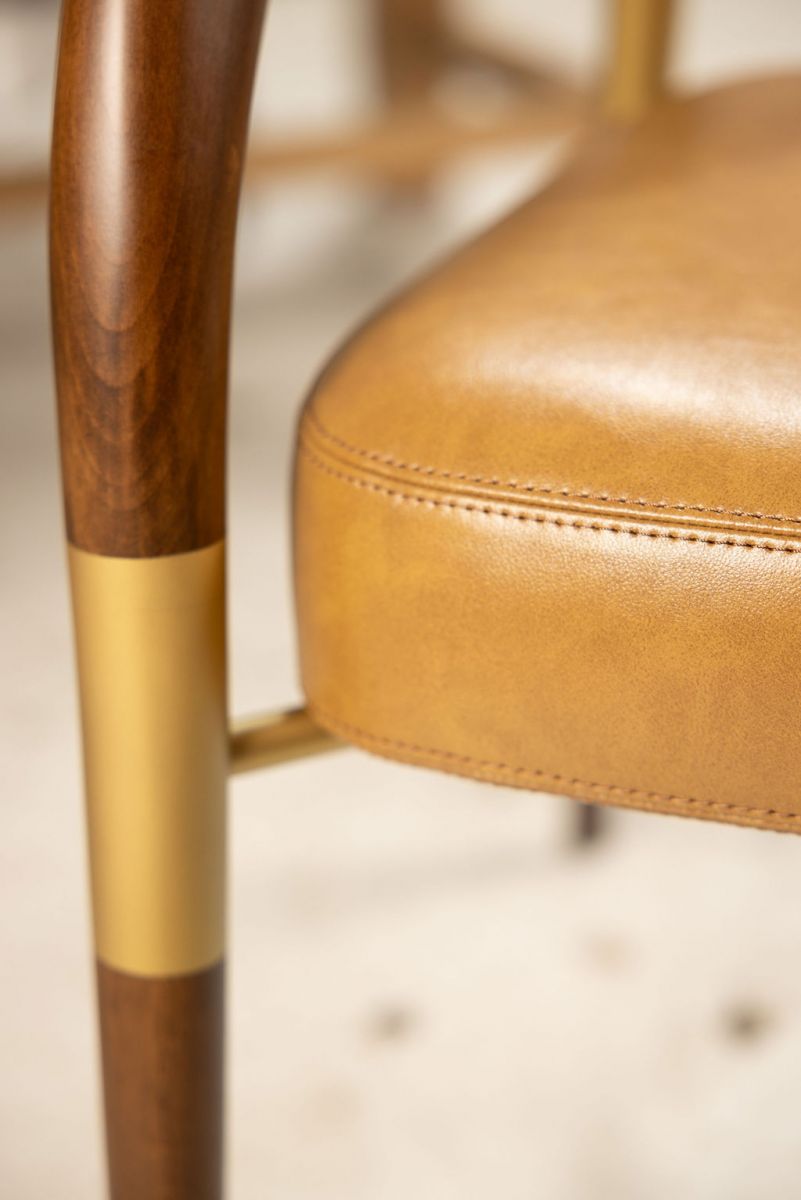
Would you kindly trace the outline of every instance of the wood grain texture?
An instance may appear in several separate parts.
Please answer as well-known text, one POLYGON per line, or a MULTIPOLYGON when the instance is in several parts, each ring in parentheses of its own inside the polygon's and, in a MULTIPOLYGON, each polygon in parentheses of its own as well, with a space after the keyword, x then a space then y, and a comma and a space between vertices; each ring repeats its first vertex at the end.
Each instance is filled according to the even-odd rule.
POLYGON ((98 963, 97 975, 102 1041, 110 1192, 112 1200, 219 1200, 222 1193, 223 965, 195 974, 167 979, 150 979, 124 974, 98 963))
MULTIPOLYGON (((179 555, 213 546, 224 534, 226 397, 233 247, 249 102, 265 0, 65 0, 62 16, 51 175, 51 270, 56 374, 68 535, 73 545, 94 555, 139 559, 179 555)), ((163 978, 126 974, 101 963, 98 972, 108 1150, 112 1200, 219 1200, 222 1184, 223 967, 163 978)), ((164 767, 166 778, 179 774, 190 738, 177 738, 164 767)), ((113 708, 132 693, 113 675, 98 699, 113 708)), ((177 889, 187 882, 180 854, 192 854, 191 839, 170 857, 177 889)), ((183 669, 169 638, 160 670, 183 669)), ((140 697, 145 714, 159 704, 156 688, 140 697)), ((157 742, 163 731, 145 721, 146 734, 157 742)), ((218 727, 224 742, 225 706, 220 702, 218 727)), ((210 635, 224 639, 221 615, 210 635)), ((179 800, 168 784, 165 808, 179 800)), ((143 651, 152 648, 147 632, 139 635, 143 651)), ((130 770, 125 754, 111 769, 130 770)), ((128 564, 143 572, 153 563, 128 564)), ((122 805, 120 823, 132 812, 122 805)))
POLYGON ((225 413, 233 247, 248 110, 265 0, 66 0, 63 11, 53 139, 51 201, 51 268, 55 355, 68 535, 77 547, 103 554, 134 557, 170 554, 199 548, 220 539, 224 532, 225 413))

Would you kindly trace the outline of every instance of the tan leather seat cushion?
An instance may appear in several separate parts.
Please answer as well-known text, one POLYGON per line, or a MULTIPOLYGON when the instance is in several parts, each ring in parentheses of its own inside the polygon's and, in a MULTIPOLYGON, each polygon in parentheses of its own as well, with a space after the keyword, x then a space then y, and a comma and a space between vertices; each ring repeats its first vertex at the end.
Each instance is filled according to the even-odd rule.
POLYGON ((599 801, 788 830, 801 824, 801 78, 747 84, 665 107, 637 131, 596 135, 564 177, 386 308, 339 353, 316 388, 302 416, 296 481, 296 584, 303 685, 318 720, 345 738, 380 754, 492 781, 599 801))

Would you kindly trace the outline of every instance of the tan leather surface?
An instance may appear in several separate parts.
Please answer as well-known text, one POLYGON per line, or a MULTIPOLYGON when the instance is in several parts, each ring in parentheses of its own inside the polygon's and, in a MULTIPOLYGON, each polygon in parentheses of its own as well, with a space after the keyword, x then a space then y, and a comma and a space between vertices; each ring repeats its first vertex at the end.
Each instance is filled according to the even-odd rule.
POLYGON ((302 418, 296 487, 296 584, 303 684, 317 717, 336 732, 379 753, 499 782, 608 802, 783 829, 801 829, 801 314, 801 78, 743 85, 666 107, 636 131, 598 133, 562 179, 396 300, 347 345, 325 372, 302 418))

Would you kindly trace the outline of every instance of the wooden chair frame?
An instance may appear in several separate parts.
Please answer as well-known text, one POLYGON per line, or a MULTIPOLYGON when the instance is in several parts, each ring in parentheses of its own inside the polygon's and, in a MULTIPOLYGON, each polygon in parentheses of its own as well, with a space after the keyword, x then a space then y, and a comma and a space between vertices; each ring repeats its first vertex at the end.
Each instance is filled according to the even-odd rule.
MULTIPOLYGON (((227 728, 225 629, 225 432, 232 260, 250 97, 265 0, 64 0, 52 156, 50 221, 53 318, 63 477, 80 684, 110 1186, 114 1200, 218 1200, 222 1193, 223 983, 225 940, 225 797, 227 774, 332 749, 338 743, 299 709, 227 728)), ((610 106, 617 115, 637 116, 661 87, 668 4, 663 0, 620 0, 610 106)), ((419 91, 417 72, 435 69, 405 44, 394 60, 394 25, 387 31, 388 84, 396 94, 419 91)), ((418 3, 414 46, 429 45, 425 3, 418 3)))

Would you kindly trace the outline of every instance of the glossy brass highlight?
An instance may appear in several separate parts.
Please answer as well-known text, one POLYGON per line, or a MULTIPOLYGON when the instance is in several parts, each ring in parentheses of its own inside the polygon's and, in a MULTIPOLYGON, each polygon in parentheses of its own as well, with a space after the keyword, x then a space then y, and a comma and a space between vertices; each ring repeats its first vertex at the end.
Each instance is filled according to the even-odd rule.
POLYGON ((79 667, 96 949, 99 957, 112 968, 147 976, 177 975, 203 968, 220 959, 224 941, 225 843, 225 794, 228 759, 226 708, 224 547, 222 542, 196 552, 146 559, 107 557, 69 548, 79 667))
POLYGON ((232 774, 242 773, 328 752, 343 747, 344 743, 318 725, 305 707, 248 718, 235 723, 231 731, 230 746, 230 769, 232 774))

